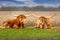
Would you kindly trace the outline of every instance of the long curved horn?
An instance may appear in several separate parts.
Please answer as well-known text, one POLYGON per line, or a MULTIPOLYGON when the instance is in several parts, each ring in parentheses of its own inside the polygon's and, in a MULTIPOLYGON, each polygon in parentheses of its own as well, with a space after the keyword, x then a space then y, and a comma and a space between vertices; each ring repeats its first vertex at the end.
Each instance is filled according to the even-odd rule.
POLYGON ((24 15, 28 17, 31 15, 24 15))
POLYGON ((57 13, 53 14, 50 18, 53 18, 56 14, 57 13))
POLYGON ((8 12, 13 16, 19 16, 17 15, 16 15, 10 11, 8 12))
POLYGON ((40 17, 38 16, 37 16, 31 13, 31 15, 35 17, 40 17))

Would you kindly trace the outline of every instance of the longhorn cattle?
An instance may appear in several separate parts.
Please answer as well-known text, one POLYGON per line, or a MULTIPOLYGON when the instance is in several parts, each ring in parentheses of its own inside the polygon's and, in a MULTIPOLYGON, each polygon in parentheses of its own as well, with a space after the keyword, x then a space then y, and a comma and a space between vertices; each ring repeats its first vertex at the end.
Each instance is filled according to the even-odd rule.
MULTIPOLYGON (((17 16, 16 15, 16 19, 9 19, 5 21, 4 21, 2 25, 4 26, 2 27, 9 28, 24 28, 24 19, 26 19, 26 16, 22 14, 21 14, 17 16)), ((15 16, 14 14, 13 16, 15 16)))
POLYGON ((42 23, 42 28, 51 28, 51 19, 44 16, 40 16, 40 18, 39 18, 42 23))
POLYGON ((48 18, 49 17, 41 16, 37 16, 33 14, 30 14, 33 16, 38 18, 37 22, 35 23, 35 27, 38 28, 51 28, 51 18, 52 18, 57 14, 55 14, 52 16, 48 18))

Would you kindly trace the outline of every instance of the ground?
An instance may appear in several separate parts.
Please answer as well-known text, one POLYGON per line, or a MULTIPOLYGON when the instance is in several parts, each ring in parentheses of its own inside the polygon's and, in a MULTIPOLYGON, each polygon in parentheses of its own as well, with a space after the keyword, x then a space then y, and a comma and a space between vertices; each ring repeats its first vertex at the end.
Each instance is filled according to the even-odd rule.
POLYGON ((0 40, 60 40, 60 28, 53 27, 52 29, 42 29, 30 28, 18 29, 0 29, 0 40))

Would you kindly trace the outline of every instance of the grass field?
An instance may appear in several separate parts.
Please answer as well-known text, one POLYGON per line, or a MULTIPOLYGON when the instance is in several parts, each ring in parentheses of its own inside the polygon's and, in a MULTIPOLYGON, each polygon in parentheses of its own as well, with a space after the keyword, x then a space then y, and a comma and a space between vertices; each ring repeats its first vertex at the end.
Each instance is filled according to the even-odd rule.
POLYGON ((29 28, 25 28, 23 29, 0 29, 0 40, 60 40, 60 29, 39 29, 29 28))

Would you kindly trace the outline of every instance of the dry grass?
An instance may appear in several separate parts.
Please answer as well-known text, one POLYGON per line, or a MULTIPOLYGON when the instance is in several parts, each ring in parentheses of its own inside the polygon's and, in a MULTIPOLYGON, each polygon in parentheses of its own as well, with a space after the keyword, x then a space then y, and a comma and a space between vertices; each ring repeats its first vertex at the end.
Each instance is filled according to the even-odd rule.
POLYGON ((52 19, 52 23, 60 23, 60 11, 0 11, 0 23, 4 21, 5 20, 10 18, 11 19, 16 17, 14 17, 9 13, 14 13, 12 14, 17 15, 21 14, 30 15, 30 16, 31 17, 27 17, 26 22, 27 23, 34 23, 35 22, 37 18, 32 16, 30 14, 32 13, 38 16, 43 16, 41 15, 45 16, 48 16, 49 17, 53 15, 55 12, 56 14, 57 15, 53 18, 50 19, 52 19))

